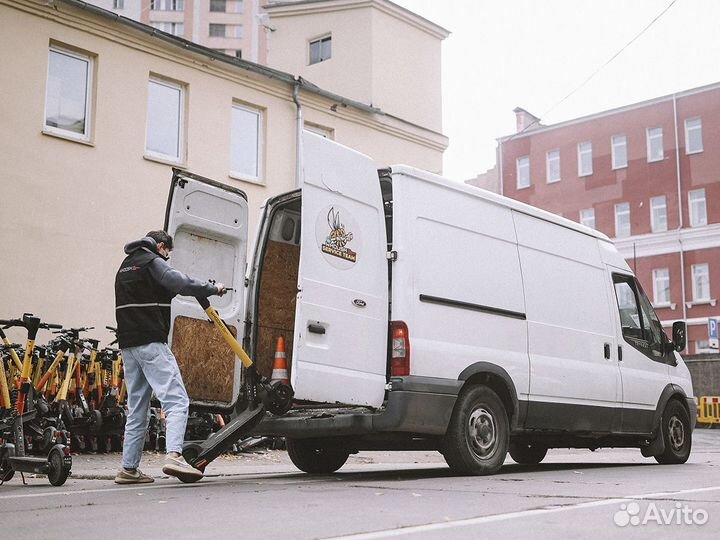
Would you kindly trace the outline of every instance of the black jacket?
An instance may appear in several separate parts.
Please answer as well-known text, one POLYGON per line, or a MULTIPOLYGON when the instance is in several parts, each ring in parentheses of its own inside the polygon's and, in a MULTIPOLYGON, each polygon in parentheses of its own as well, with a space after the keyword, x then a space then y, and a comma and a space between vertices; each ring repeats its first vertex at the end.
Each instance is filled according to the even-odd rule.
POLYGON ((116 313, 119 348, 126 348, 156 342, 167 343, 170 326, 170 305, 172 298, 178 294, 199 297, 207 297, 217 292, 216 287, 208 282, 195 280, 171 267, 157 251, 156 243, 152 238, 146 237, 125 246, 126 257, 117 273, 115 281, 116 313))

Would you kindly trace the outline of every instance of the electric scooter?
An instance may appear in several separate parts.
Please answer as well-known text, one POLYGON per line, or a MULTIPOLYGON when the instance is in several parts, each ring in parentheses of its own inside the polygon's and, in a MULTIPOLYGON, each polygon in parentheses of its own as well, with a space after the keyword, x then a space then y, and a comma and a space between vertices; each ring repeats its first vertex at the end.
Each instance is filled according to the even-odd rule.
POLYGON ((33 419, 37 412, 34 407, 35 389, 32 383, 31 373, 32 369, 32 358, 36 335, 39 329, 63 328, 59 325, 41 323, 39 318, 29 314, 24 314, 22 319, 0 320, 0 325, 6 329, 12 327, 24 327, 27 331, 27 342, 18 385, 9 392, 12 409, 10 416, 0 424, 0 476, 0 484, 11 479, 15 472, 25 473, 46 474, 52 485, 59 486, 65 483, 72 466, 72 459, 69 446, 57 443, 52 445, 46 457, 31 457, 25 455, 25 446, 24 423, 33 419))
POLYGON ((206 298, 196 298, 222 336, 241 361, 245 369, 244 386, 247 407, 223 427, 202 442, 185 442, 183 449, 183 456, 188 463, 202 472, 209 463, 225 452, 231 449, 234 444, 260 423, 267 411, 277 415, 285 414, 292 407, 293 389, 288 385, 278 381, 270 382, 265 378, 258 378, 255 364, 232 334, 228 327, 206 298))

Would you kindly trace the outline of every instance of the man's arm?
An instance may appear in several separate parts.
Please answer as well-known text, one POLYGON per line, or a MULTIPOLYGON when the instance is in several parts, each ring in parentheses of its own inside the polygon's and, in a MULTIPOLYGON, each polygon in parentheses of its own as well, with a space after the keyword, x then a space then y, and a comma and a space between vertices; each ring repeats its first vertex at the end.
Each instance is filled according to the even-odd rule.
POLYGON ((175 295, 191 296, 198 297, 206 297, 217 294, 221 292, 218 286, 205 281, 196 280, 177 270, 172 267, 165 261, 161 258, 156 258, 149 264, 149 270, 152 277, 156 281, 164 288, 175 295))

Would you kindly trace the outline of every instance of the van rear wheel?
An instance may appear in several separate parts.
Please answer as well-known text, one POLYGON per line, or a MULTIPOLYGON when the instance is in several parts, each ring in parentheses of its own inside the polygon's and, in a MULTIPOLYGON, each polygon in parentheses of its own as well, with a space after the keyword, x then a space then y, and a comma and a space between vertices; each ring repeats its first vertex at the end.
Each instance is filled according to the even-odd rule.
POLYGON ((690 454, 692 443, 691 437, 692 437, 688 412, 682 404, 675 400, 671 400, 667 405, 662 415, 661 422, 660 432, 659 436, 663 436, 665 449, 662 454, 655 456, 656 461, 661 464, 680 464, 686 462, 690 454))
POLYGON ((462 391, 456 403, 443 443, 442 451, 446 461, 454 472, 465 475, 486 475, 493 474, 501 468, 507 454, 509 442, 509 425, 508 416, 504 406, 495 391, 483 385, 474 385, 462 391))
POLYGON ((329 440, 315 439, 295 439, 287 438, 286 442, 288 454, 291 460, 296 467, 302 471, 313 474, 326 474, 335 472, 343 466, 350 455, 350 451, 338 445, 333 445, 329 440))
POLYGON ((509 452, 512 459, 518 464, 531 465, 538 464, 543 460, 547 453, 548 448, 533 443, 514 441, 510 443, 509 452))

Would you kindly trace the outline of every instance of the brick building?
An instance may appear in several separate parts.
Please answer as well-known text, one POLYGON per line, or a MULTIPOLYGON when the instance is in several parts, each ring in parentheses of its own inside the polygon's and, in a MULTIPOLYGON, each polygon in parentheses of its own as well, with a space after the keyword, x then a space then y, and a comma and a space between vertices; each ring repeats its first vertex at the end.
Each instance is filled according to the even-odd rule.
POLYGON ((520 108, 515 109, 518 133, 498 139, 498 158, 501 192, 505 195, 542 208, 597 229, 614 239, 617 246, 635 272, 665 325, 684 319, 688 324, 688 354, 708 353, 707 319, 720 316, 716 300, 720 293, 720 88, 720 83, 673 94, 549 126, 541 125, 533 115, 520 108))

